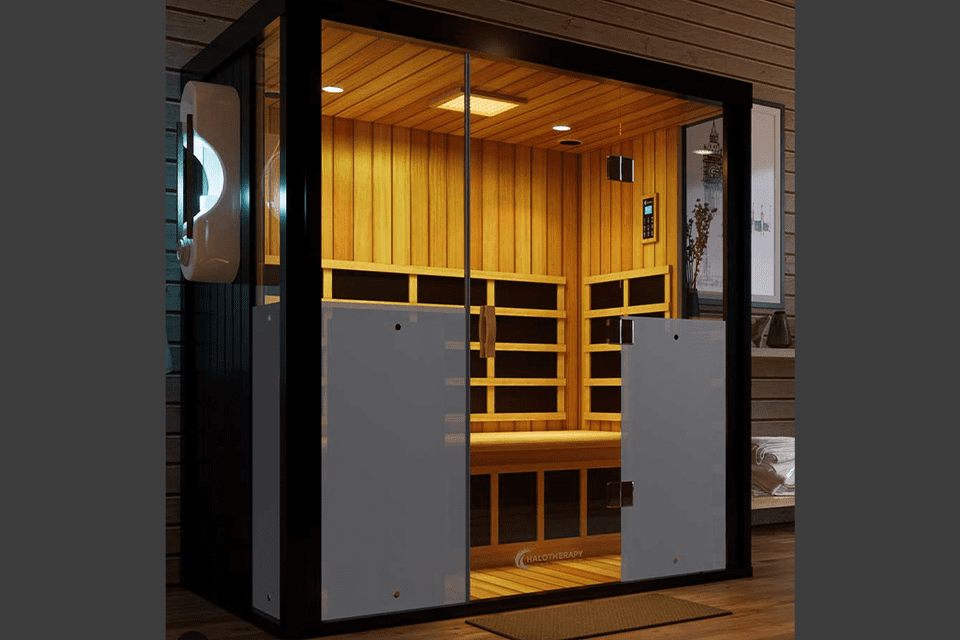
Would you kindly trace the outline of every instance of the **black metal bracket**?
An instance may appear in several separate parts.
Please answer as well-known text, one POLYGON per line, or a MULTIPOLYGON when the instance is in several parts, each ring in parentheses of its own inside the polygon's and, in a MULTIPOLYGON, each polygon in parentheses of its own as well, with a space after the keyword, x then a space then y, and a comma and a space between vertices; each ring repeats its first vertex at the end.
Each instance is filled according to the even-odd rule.
POLYGON ((619 318, 608 318, 606 321, 606 340, 607 344, 633 344, 633 321, 629 319, 619 318))
POLYGON ((607 484, 607 508, 617 508, 634 506, 634 486, 632 481, 618 481, 616 482, 611 482, 607 484))

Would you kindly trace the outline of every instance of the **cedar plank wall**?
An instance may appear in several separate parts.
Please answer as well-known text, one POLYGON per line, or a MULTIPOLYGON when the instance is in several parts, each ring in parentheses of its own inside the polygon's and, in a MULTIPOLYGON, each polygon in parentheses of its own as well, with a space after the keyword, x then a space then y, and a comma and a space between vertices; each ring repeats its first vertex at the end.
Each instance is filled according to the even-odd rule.
POLYGON ((177 230, 175 129, 179 114, 179 99, 180 69, 253 4, 256 0, 167 0, 166 7, 165 120, 166 149, 165 158, 166 274, 166 330, 172 353, 174 371, 166 376, 166 578, 167 584, 178 584, 181 580, 180 564, 181 480, 181 389, 183 281, 176 255, 177 230))
MULTIPOLYGON (((587 152, 582 155, 581 198, 583 215, 581 221, 582 269, 584 277, 669 265, 673 267, 672 308, 677 309, 679 292, 677 275, 680 271, 676 252, 669 250, 677 246, 679 194, 678 180, 679 172, 680 126, 668 126, 621 142, 616 145, 587 152), (639 229, 642 198, 655 193, 659 194, 658 215, 658 234, 656 242, 642 243, 639 229), (623 184, 606 179, 605 157, 609 154, 623 155, 634 158, 635 182, 623 184)), ((603 431, 621 431, 620 421, 584 420, 584 429, 603 431)))
MULTIPOLYGON (((463 268, 463 137, 434 133, 415 129, 323 116, 322 155, 335 196, 324 201, 322 258, 385 264, 463 268), (377 203, 373 201, 372 176, 392 173, 392 181, 377 203)), ((472 269, 553 276, 569 276, 568 301, 578 288, 575 260, 564 260, 567 255, 577 256, 578 246, 575 230, 578 216, 578 155, 477 139, 471 139, 471 261, 472 269)), ((566 398, 568 420, 483 422, 471 424, 472 431, 514 431, 579 429, 577 387, 568 384, 566 398)), ((570 359, 579 349, 578 322, 568 317, 565 338, 570 359)))
MULTIPOLYGON (((793 332, 795 320, 795 157, 794 0, 622 0, 616 3, 599 0, 486 0, 481 3, 465 0, 431 0, 406 4, 430 7, 574 41, 634 53, 649 58, 753 82, 755 98, 785 104, 785 279, 786 311, 793 332)), ((167 582, 173 584, 180 582, 179 548, 180 346, 181 277, 175 256, 176 185, 174 131, 179 109, 179 69, 256 1, 252 0, 168 0, 166 31, 166 197, 167 331, 173 352, 175 372, 167 376, 167 582)), ((754 434, 794 434, 793 363, 769 364, 754 360, 754 434)))

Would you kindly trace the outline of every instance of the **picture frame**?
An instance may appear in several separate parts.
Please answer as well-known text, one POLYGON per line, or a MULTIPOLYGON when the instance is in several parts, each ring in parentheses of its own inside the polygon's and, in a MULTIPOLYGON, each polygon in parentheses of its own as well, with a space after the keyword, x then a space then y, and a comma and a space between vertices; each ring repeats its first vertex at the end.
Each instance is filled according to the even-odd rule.
POLYGON ((783 105, 754 100, 752 111, 752 171, 751 175, 752 191, 751 203, 752 217, 751 257, 752 273, 751 286, 753 307, 784 309, 784 251, 783 247, 784 211, 784 184, 783 105))
MULTIPOLYGON (((784 309, 784 304, 784 184, 783 105, 754 99, 752 111, 751 233, 751 305, 755 308, 784 309)), ((722 308, 723 286, 723 186, 722 182, 723 136, 722 116, 684 126, 683 137, 684 156, 683 169, 684 188, 681 227, 686 231, 697 199, 717 210, 709 227, 709 237, 696 279, 696 288, 701 307, 706 310, 722 308)), ((690 261, 684 256, 684 284, 688 286, 694 281, 690 261)))

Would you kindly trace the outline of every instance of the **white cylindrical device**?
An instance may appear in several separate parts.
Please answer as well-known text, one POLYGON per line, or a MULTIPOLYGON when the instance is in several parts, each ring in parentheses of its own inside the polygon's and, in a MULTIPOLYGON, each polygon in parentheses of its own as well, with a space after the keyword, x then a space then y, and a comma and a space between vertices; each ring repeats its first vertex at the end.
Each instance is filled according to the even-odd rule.
MULTIPOLYGON (((185 135, 178 140, 179 152, 185 157, 188 132, 188 115, 192 116, 193 160, 201 166, 193 171, 192 194, 181 193, 183 217, 179 222, 178 254, 184 278, 196 282, 231 283, 236 279, 240 258, 240 114, 239 97, 234 87, 191 81, 186 84, 181 98, 180 115, 181 127, 185 135), (188 238, 188 221, 185 216, 193 215, 192 234, 188 238), (196 205, 186 206, 199 200, 199 210, 193 210, 196 205)), ((179 165, 181 171, 189 164, 183 161, 179 165)), ((180 176, 180 184, 187 182, 180 176)))

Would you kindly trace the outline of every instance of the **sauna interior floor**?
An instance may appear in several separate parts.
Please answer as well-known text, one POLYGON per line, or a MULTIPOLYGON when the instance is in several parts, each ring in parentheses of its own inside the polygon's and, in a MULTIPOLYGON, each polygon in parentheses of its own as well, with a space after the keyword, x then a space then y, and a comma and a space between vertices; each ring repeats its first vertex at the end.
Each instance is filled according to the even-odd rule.
POLYGON ((492 569, 475 569, 471 571, 471 600, 485 599, 509 595, 526 594, 557 589, 601 584, 620 581, 620 555, 612 555, 575 560, 530 564, 527 569, 511 566, 492 569))

